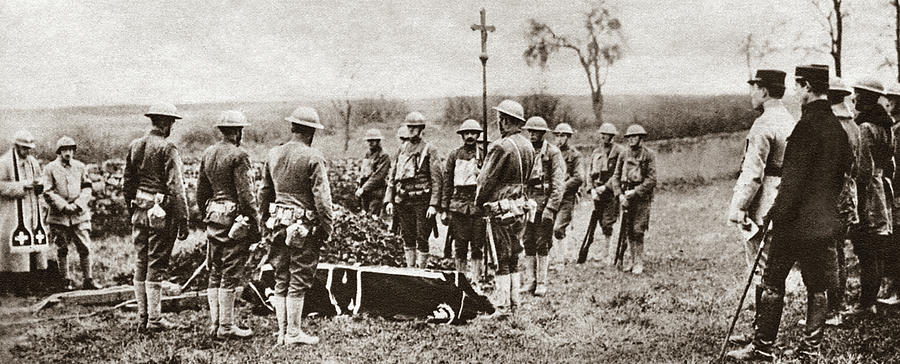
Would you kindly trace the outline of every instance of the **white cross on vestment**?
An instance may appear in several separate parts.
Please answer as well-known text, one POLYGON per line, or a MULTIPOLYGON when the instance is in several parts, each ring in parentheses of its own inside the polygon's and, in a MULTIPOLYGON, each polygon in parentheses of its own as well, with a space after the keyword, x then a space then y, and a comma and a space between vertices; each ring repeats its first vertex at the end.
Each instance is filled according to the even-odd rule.
POLYGON ((44 244, 45 235, 41 232, 39 231, 35 236, 37 242, 35 243, 40 244, 44 244))
POLYGON ((13 239, 17 242, 18 242, 18 245, 24 245, 25 241, 29 240, 28 239, 27 235, 20 231, 18 235, 13 239))

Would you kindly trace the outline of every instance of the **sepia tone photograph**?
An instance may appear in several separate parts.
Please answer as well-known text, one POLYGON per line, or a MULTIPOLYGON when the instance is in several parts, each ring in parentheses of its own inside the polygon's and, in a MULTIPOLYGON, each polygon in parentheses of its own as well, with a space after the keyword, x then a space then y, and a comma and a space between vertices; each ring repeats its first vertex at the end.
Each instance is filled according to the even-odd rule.
POLYGON ((900 363, 900 230, 900 199, 893 190, 900 150, 900 0, 658 0, 436 1, 0 0, 0 360, 16 363, 900 363))

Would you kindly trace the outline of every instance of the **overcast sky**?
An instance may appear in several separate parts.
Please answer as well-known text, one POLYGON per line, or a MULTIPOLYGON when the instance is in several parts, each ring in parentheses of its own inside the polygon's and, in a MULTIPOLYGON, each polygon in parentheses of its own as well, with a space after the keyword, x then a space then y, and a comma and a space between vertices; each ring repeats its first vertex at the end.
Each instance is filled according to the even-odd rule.
MULTIPOLYGON (((478 21, 478 8, 486 7, 488 22, 498 28, 489 37, 488 88, 491 93, 517 94, 543 87, 554 93, 588 94, 585 76, 571 51, 552 56, 548 70, 527 67, 522 57, 526 42, 523 35, 529 18, 545 21, 558 33, 576 36, 583 34, 578 25, 590 2, 576 0, 558 1, 379 1, 355 0, 297 1, 230 0, 124 1, 0 0, 0 107, 26 107, 134 103, 168 100, 178 103, 248 100, 285 100, 350 95, 354 97, 379 96, 405 98, 478 95, 481 89, 480 36, 468 27, 478 21)), ((605 91, 610 94, 707 93, 746 92, 747 68, 737 49, 747 32, 761 33, 781 19, 787 22, 780 33, 767 35, 776 43, 790 48, 797 27, 807 27, 814 37, 820 29, 808 0, 608 0, 620 18, 628 40, 625 58, 612 68, 605 91)), ((846 27, 845 78, 873 73, 883 57, 876 54, 875 45, 892 53, 892 39, 877 34, 892 34, 891 13, 876 0, 855 0, 846 27)), ((798 62, 832 62, 825 56, 787 52, 764 60, 762 65, 790 70, 798 62)), ((890 80, 894 71, 882 68, 879 75, 890 80)))

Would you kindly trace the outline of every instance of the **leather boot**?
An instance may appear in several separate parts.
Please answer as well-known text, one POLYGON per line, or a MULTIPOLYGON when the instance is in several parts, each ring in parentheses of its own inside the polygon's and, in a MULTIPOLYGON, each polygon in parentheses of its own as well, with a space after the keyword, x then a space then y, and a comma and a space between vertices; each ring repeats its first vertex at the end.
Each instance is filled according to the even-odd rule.
MULTIPOLYGON (((755 288, 755 297, 754 304, 756 305, 757 309, 754 310, 754 316, 752 324, 752 327, 754 331, 756 330, 758 321, 760 316, 758 306, 761 301, 761 298, 763 290, 761 286, 757 285, 755 288)), ((738 344, 743 345, 750 343, 753 339, 753 333, 746 333, 742 334, 735 334, 729 337, 728 341, 734 344, 738 344)))
POLYGON ((133 283, 139 319, 137 325, 137 331, 142 332, 146 331, 148 318, 148 300, 145 281, 133 281, 133 283))
POLYGON ((510 303, 511 276, 508 274, 504 275, 497 275, 495 278, 495 289, 491 300, 496 309, 495 315, 499 315, 500 316, 508 314, 510 303))
POLYGON ((85 278, 82 284, 82 289, 87 290, 98 290, 103 288, 101 285, 95 284, 92 278, 85 278))
POLYGON ((548 273, 548 269, 549 261, 548 256, 536 256, 536 286, 534 292, 534 296, 543 296, 546 294, 548 287, 547 288, 548 283, 547 279, 548 273))
POLYGON ((286 298, 283 296, 271 296, 270 301, 275 310, 276 317, 278 328, 276 345, 284 345, 284 341, 286 330, 287 317, 286 304, 286 298))
POLYGON ((633 265, 631 271, 633 274, 638 275, 642 274, 644 269, 643 266, 643 253, 644 243, 642 237, 636 237, 634 242, 632 245, 632 253, 633 265))
POLYGON ((468 269, 467 268, 468 264, 467 263, 467 259, 462 259, 458 258, 456 259, 455 260, 455 264, 457 271, 458 271, 465 274, 465 273, 468 269))
POLYGON ((304 296, 302 295, 299 297, 286 297, 287 319, 287 331, 284 340, 284 345, 288 346, 300 344, 315 345, 319 343, 319 337, 308 335, 301 329, 303 307, 304 303, 304 296))
POLYGON ((807 323, 804 329, 804 337, 797 352, 801 360, 814 361, 821 357, 819 351, 824 334, 825 322, 828 315, 828 310, 826 294, 822 292, 816 293, 808 293, 807 310, 807 323))
POLYGON ((536 256, 527 256, 527 254, 524 258, 524 266, 525 270, 524 277, 521 288, 521 291, 527 293, 532 293, 536 287, 536 256))
POLYGON ((471 283, 478 285, 482 278, 483 262, 480 258, 473 261, 471 275, 471 283))
POLYGON ((165 330, 182 329, 186 327, 172 322, 162 317, 161 309, 162 291, 160 282, 146 282, 148 312, 147 331, 161 331, 165 330))
POLYGON ((427 267, 428 255, 428 253, 419 252, 415 252, 416 254, 416 261, 415 263, 417 268, 424 269, 427 267))
POLYGON ((415 267, 416 259, 416 253, 415 249, 405 248, 404 249, 404 255, 406 266, 411 268, 415 267))
POLYGON ((760 296, 760 300, 757 304, 757 314, 755 332, 754 338, 752 342, 743 348, 728 352, 726 356, 737 360, 748 361, 754 361, 759 360, 772 361, 775 357, 773 350, 773 346, 775 341, 780 323, 784 302, 784 298, 783 294, 770 289, 764 289, 760 296))
POLYGON ((246 338, 252 336, 253 334, 252 330, 241 328, 235 324, 234 313, 235 293, 235 289, 219 289, 220 324, 218 328, 216 336, 220 338, 234 337, 235 338, 246 338))
POLYGON ((65 252, 61 251, 61 249, 57 249, 57 262, 58 266, 59 276, 65 281, 69 279, 69 273, 67 257, 67 251, 65 252))
POLYGON ((510 275, 510 308, 513 313, 521 303, 520 287, 521 285, 521 273, 517 272, 510 275))
POLYGON ((607 246, 606 265, 611 267, 614 265, 616 252, 616 243, 618 242, 613 241, 611 236, 604 235, 604 240, 607 246))
POLYGON ((219 290, 218 288, 207 288, 207 298, 209 309, 210 320, 210 324, 208 332, 211 337, 215 338, 218 330, 220 321, 219 290))

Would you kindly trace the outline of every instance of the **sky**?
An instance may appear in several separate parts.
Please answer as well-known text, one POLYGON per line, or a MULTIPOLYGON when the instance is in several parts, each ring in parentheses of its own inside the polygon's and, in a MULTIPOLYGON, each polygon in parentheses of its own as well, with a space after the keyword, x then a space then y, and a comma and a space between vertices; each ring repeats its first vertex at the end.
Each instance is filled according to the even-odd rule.
MULTIPOLYGON (((593 2, 576 0, 556 1, 411 0, 407 1, 338 0, 312 1, 242 0, 205 1, 83 0, 1 0, 0 5, 0 107, 21 108, 111 104, 145 104, 163 100, 180 104, 223 101, 264 101, 342 97, 383 97, 404 99, 481 94, 480 35, 468 27, 479 20, 479 8, 487 9, 487 21, 498 29, 488 37, 488 92, 494 94, 519 94, 540 90, 563 94, 589 94, 585 75, 571 50, 552 55, 547 69, 526 66, 522 54, 527 44, 524 34, 530 17, 549 24, 555 32, 578 39, 584 32, 579 23, 593 2)), ((810 39, 827 40, 809 0, 683 0, 677 1, 607 0, 608 7, 620 18, 627 42, 624 57, 610 69, 604 92, 608 94, 710 94, 746 92, 747 65, 737 49, 747 33, 754 33, 786 49, 751 65, 792 70, 797 63, 831 63, 827 55, 791 51, 801 28, 810 39)), ((883 59, 877 48, 893 53, 893 18, 882 0, 854 0, 846 26, 845 78, 874 74, 886 80, 897 77, 891 68, 876 69, 883 59)))

